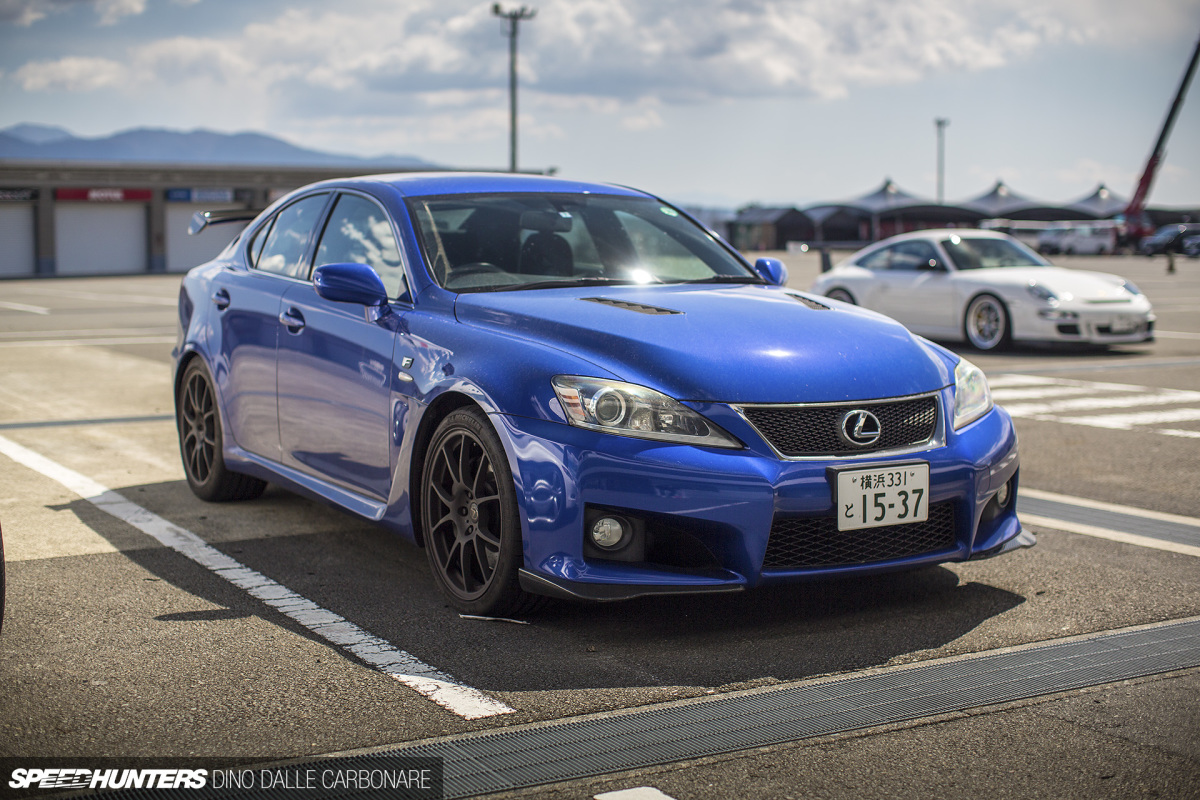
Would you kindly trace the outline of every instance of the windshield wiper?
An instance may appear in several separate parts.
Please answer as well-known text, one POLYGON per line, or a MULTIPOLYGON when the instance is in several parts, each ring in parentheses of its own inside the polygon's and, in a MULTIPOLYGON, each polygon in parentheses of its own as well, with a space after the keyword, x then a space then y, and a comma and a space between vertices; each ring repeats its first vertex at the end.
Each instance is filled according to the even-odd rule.
POLYGON ((764 282, 762 278, 756 276, 742 275, 715 275, 707 278, 683 281, 680 283, 693 284, 739 284, 760 283, 764 282))
POLYGON ((593 276, 582 276, 574 278, 564 278, 556 280, 544 281, 531 283, 506 285, 495 287, 493 291, 512 291, 536 289, 563 288, 584 285, 636 285, 637 281, 627 278, 616 278, 593 276))

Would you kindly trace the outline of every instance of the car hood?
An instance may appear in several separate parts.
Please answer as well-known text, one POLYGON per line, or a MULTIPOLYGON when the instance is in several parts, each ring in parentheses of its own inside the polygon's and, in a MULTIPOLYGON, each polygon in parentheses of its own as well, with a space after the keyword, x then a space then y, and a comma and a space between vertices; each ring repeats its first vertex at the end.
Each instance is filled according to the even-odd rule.
POLYGON ((963 278, 974 282, 997 286, 1024 287, 1034 283, 1049 289, 1065 299, 1067 295, 1079 300, 1113 300, 1130 299, 1130 295, 1121 286, 1123 279, 1115 275, 1054 267, 1005 267, 964 271, 957 273, 963 278))
POLYGON ((767 286, 691 286, 570 288, 458 295, 455 312, 462 323, 528 339, 582 357, 620 379, 657 389, 677 399, 702 402, 753 403, 824 402, 881 398, 930 392, 950 384, 952 366, 929 345, 897 323, 878 314, 824 300, 814 306, 798 292, 767 286))

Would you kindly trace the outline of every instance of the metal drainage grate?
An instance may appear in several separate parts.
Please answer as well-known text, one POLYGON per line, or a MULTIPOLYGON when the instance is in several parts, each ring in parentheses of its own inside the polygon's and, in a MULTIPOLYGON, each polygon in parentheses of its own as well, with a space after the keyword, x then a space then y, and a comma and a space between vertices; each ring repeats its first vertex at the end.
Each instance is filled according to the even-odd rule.
MULTIPOLYGON (((444 759, 444 797, 461 798, 665 764, 894 723, 1200 666, 1200 618, 1067 642, 1055 643, 795 686, 678 703, 674 705, 520 729, 471 734, 369 754, 315 762, 344 769, 378 769, 405 758, 431 757, 444 759)), ((240 793, 208 789, 188 793, 197 799, 237 797, 240 793)), ((342 796, 371 797, 371 792, 348 792, 342 796)))

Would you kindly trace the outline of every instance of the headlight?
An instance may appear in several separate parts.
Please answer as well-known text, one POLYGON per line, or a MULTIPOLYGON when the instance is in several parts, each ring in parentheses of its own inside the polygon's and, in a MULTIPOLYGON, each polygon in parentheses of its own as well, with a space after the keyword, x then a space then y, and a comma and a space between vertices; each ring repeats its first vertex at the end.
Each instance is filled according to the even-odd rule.
POLYGON ((632 437, 726 448, 741 448, 742 444, 710 421, 666 395, 642 386, 595 378, 572 376, 556 376, 551 382, 570 424, 589 429, 632 437))
POLYGON ((953 421, 953 428, 957 430, 978 419, 993 408, 993 403, 988 382, 982 370, 963 358, 955 368, 955 395, 953 421))
POLYGON ((1136 295, 1140 295, 1142 294, 1139 288, 1132 282, 1124 279, 1121 284, 1124 289, 1131 294, 1136 295))
POLYGON ((1057 305, 1059 298, 1054 292, 1043 286, 1032 281, 1027 287, 1027 291, 1036 298, 1051 305, 1057 305))

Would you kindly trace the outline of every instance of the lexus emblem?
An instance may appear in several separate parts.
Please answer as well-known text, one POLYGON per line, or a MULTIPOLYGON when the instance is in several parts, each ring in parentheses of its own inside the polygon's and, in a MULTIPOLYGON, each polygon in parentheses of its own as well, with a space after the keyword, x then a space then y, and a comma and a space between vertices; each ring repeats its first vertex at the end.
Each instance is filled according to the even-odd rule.
POLYGON ((847 412, 842 416, 839 428, 839 434, 846 443, 858 447, 865 447, 875 444, 881 436, 881 426, 877 417, 869 411, 859 409, 847 412))

